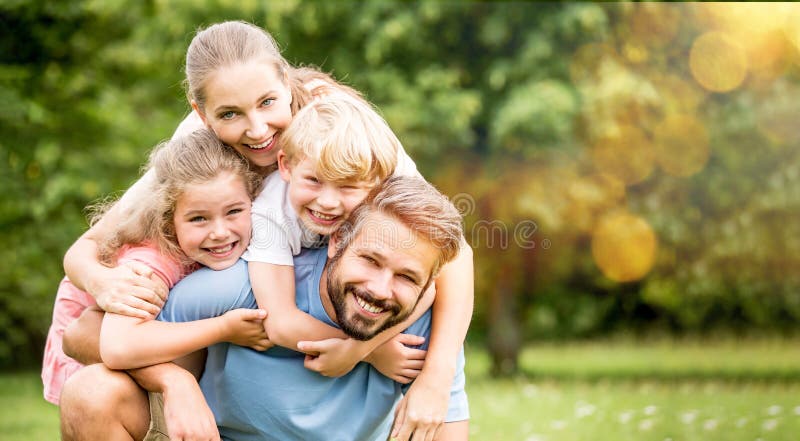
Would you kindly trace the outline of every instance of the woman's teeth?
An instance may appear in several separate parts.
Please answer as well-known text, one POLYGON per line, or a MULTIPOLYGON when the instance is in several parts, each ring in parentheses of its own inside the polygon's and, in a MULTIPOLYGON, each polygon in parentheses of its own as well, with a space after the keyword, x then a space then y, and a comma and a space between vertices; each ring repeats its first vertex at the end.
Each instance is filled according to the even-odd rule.
POLYGON ((384 311, 383 309, 376 306, 370 304, 360 297, 356 296, 356 300, 359 305, 360 306, 365 310, 372 313, 376 314, 380 313, 384 311))
POLYGON ((271 137, 271 138, 262 143, 258 144, 249 144, 248 146, 252 149, 262 149, 270 145, 274 137, 271 137))

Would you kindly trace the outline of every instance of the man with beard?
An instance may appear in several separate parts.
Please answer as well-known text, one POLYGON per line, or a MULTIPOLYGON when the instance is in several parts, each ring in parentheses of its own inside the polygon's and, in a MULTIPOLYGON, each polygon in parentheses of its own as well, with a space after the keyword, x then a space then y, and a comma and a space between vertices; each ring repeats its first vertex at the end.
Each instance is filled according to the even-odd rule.
MULTIPOLYGON (((295 257, 296 300, 298 308, 358 339, 368 339, 408 317, 440 268, 458 254, 462 235, 460 215, 450 202, 428 183, 418 178, 396 177, 376 188, 332 237, 328 249, 308 249, 295 257)), ((402 395, 403 386, 386 377, 366 363, 358 363, 349 373, 337 378, 326 377, 305 368, 303 354, 280 347, 261 352, 226 343, 209 346, 200 386, 223 439, 248 440, 384 440, 388 438, 394 416, 392 411, 402 395)), ((257 307, 249 283, 246 264, 242 261, 225 271, 198 270, 173 288, 159 319, 167 321, 191 321, 220 315, 231 309, 257 307)), ((459 357, 450 397, 448 414, 437 439, 466 439, 468 432, 468 407, 464 391, 463 352, 459 357)), ((94 431, 85 420, 77 424, 82 415, 120 409, 121 403, 96 401, 89 394, 83 397, 61 397, 70 409, 62 410, 62 417, 77 421, 62 421, 62 427, 78 428, 75 437, 94 431)), ((430 332, 431 315, 429 310, 404 332, 428 338, 430 332)), ((148 385, 146 389, 162 391, 168 397, 169 379, 182 374, 165 373, 148 385)), ((91 418, 99 424, 112 424, 112 411, 107 416, 91 418)), ((181 371, 177 365, 159 365, 164 372, 181 371)), ((129 421, 115 421, 119 424, 128 427, 129 421)))

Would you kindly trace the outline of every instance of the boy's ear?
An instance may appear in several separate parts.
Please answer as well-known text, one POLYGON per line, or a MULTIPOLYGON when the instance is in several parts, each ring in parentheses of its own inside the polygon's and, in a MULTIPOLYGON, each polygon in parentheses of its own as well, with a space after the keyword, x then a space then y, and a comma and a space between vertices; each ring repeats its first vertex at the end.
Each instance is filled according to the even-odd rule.
POLYGON ((278 169, 282 178, 286 183, 290 182, 291 174, 290 164, 286 155, 282 150, 279 150, 277 156, 278 169))
POLYGON ((195 100, 191 100, 191 106, 194 111, 199 115, 204 124, 205 125, 210 128, 205 113, 201 110, 199 106, 195 100))

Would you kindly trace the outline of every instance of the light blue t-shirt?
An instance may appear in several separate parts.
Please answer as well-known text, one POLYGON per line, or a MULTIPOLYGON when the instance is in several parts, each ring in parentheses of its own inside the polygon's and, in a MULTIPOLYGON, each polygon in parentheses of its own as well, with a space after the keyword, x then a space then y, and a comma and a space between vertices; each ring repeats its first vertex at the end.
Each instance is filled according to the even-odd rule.
MULTIPOLYGON (((394 416, 394 409, 405 387, 384 376, 367 363, 360 362, 347 375, 337 378, 326 377, 304 368, 304 354, 279 347, 262 352, 226 343, 210 346, 200 386, 215 416, 222 438, 228 440, 326 440, 387 440, 394 416)), ((256 308, 256 303, 250 287, 246 262, 240 260, 231 268, 221 271, 201 269, 186 277, 173 288, 158 320, 180 322, 214 317, 236 308, 256 308)), ((324 310, 319 293, 319 282, 327 259, 326 248, 303 250, 295 259, 296 302, 299 309, 328 324, 338 327, 324 310)), ((469 418, 467 398, 464 388, 463 351, 459 356, 446 422, 462 421, 469 418)), ((430 310, 404 332, 429 338, 431 315, 430 310)))

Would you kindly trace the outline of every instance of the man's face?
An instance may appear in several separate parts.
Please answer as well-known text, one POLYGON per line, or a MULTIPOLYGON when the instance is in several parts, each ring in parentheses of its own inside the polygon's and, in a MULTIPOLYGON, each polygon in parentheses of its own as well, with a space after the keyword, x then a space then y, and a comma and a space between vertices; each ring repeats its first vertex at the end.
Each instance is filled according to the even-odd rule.
POLYGON ((392 218, 379 213, 372 213, 358 234, 344 251, 329 260, 327 288, 339 324, 348 335, 359 340, 368 340, 384 330, 402 321, 410 315, 429 282, 438 252, 430 242, 419 237, 404 225, 392 218))

